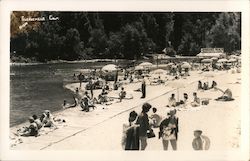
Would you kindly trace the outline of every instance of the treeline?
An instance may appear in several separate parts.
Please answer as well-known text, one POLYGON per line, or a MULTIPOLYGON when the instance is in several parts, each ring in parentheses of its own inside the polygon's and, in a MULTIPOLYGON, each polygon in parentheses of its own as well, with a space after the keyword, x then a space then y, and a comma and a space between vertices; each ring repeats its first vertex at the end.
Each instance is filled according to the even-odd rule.
POLYGON ((241 13, 230 13, 226 12, 220 13, 204 13, 200 12, 194 13, 152 13, 142 12, 138 13, 104 12, 25 12, 19 11, 11 13, 11 38, 10 43, 11 49, 11 56, 14 58, 20 56, 39 61, 58 60, 58 59, 67 60, 72 60, 98 58, 113 58, 138 59, 146 55, 154 53, 161 53, 164 48, 168 55, 173 56, 177 54, 187 56, 195 55, 200 52, 200 48, 205 47, 222 47, 226 52, 230 52, 241 49, 241 13), (22 21, 22 18, 33 17, 45 17, 45 21, 40 21, 28 22, 22 21), (55 18, 54 20, 49 20, 49 16, 55 18))

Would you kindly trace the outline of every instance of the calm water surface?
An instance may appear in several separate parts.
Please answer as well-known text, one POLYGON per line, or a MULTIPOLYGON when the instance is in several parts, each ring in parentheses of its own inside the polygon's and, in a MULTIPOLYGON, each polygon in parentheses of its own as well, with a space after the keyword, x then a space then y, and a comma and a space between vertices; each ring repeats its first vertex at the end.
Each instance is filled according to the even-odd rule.
POLYGON ((10 69, 10 107, 10 126, 12 126, 25 122, 29 116, 31 116, 34 114, 40 116, 42 112, 46 109, 53 111, 51 112, 57 111, 62 109, 62 105, 64 98, 68 101, 73 103, 72 97, 72 93, 68 90, 63 88, 65 84, 70 82, 74 73, 78 74, 77 69, 88 68, 99 68, 108 63, 107 62, 103 63, 70 63, 48 64, 33 65, 19 66, 11 66, 10 69))

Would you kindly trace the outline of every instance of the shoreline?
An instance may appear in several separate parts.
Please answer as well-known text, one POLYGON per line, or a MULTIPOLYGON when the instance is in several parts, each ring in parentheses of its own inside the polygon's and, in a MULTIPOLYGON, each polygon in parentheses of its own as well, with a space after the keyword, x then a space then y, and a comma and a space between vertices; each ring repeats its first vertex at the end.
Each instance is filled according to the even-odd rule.
MULTIPOLYGON (((104 62, 113 62, 126 61, 126 59, 87 59, 85 60, 76 60, 72 61, 64 60, 54 60, 46 62, 33 62, 33 63, 31 62, 27 63, 11 62, 10 61, 10 66, 19 66, 34 65, 48 64, 52 64, 67 63, 73 64, 76 63, 89 63, 104 62)), ((129 61, 133 61, 135 60, 131 60, 129 61)))

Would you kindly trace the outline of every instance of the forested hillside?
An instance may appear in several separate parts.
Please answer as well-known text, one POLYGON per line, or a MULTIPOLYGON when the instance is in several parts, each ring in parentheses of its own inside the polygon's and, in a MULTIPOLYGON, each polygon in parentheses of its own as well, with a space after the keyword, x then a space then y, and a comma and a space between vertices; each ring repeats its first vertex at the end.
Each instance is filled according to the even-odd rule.
POLYGON ((35 61, 64 60, 74 60, 98 58, 113 58, 136 59, 140 58, 144 55, 155 53, 160 53, 165 48, 168 55, 172 56, 177 55, 190 56, 195 55, 200 52, 200 48, 205 47, 219 47, 224 48, 225 52, 231 52, 241 49, 241 13, 201 13, 175 13, 177 12, 157 13, 135 13, 130 12, 126 13, 116 12, 23 12, 19 11, 11 13, 11 36, 10 40, 11 48, 11 58, 18 60, 18 57, 30 58, 35 61), (33 17, 45 17, 45 21, 24 21, 22 18, 33 17), (50 20, 49 17, 55 18, 50 20))

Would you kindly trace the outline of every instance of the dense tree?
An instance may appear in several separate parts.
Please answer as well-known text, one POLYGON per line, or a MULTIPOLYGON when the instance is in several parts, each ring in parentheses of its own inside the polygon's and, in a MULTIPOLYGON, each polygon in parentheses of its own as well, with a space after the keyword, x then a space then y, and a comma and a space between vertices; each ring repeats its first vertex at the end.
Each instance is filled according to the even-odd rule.
POLYGON ((167 54, 171 56, 180 55, 195 55, 200 52, 200 48, 207 47, 220 47, 224 48, 226 52, 230 52, 241 49, 241 17, 240 13, 230 13, 226 12, 220 13, 201 13, 203 12, 191 13, 135 12, 42 12, 31 12, 17 11, 11 13, 11 39, 10 43, 12 60, 16 57, 20 57, 32 58, 32 60, 44 61, 61 59, 70 60, 98 58, 116 58, 137 59, 149 54, 162 52, 164 48, 167 54), (22 16, 27 17, 45 17, 45 21, 40 21, 26 22, 22 20, 22 16), (54 21, 47 18, 51 15, 54 17, 59 17, 59 19, 54 21))
POLYGON ((231 52, 237 50, 239 50, 241 47, 241 25, 240 21, 241 21, 240 13, 221 13, 216 21, 215 25, 211 28, 209 36, 209 45, 212 47, 220 47, 224 48, 226 52, 231 52))

